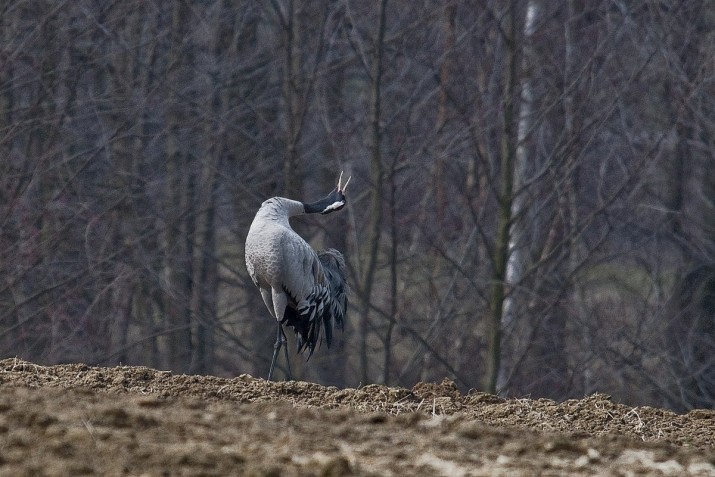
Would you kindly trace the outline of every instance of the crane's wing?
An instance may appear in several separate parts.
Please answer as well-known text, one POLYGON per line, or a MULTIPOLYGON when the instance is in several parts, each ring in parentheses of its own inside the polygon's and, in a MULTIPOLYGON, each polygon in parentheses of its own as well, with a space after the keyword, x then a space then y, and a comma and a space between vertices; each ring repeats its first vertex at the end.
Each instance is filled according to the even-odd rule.
POLYGON ((343 256, 338 251, 331 249, 317 253, 304 242, 306 247, 293 245, 290 273, 286 274, 283 289, 290 299, 281 323, 293 327, 296 333, 297 345, 299 353, 307 348, 310 358, 316 345, 320 341, 321 329, 325 328, 326 343, 331 346, 334 324, 337 323, 342 329, 347 305, 347 283, 345 277, 345 264, 343 256))

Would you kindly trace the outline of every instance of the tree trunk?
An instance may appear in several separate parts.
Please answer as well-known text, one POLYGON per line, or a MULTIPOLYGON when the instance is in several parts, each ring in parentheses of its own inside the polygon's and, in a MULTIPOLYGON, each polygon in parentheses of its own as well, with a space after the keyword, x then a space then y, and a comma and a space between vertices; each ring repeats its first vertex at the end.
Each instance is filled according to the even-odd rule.
POLYGON ((164 310, 166 314, 165 332, 167 337, 167 365, 177 371, 185 372, 189 370, 192 353, 192 343, 191 312, 188 301, 192 295, 191 291, 192 249, 190 235, 193 228, 189 222, 194 215, 189 211, 194 207, 194 180, 188 157, 182 142, 182 127, 186 119, 181 113, 182 102, 176 91, 185 85, 187 78, 179 73, 187 73, 178 66, 191 60, 191 45, 186 41, 190 14, 189 4, 181 2, 173 6, 172 37, 169 66, 170 71, 168 80, 170 84, 167 150, 166 179, 167 183, 165 209, 167 219, 164 224, 164 277, 167 288, 164 292, 164 310))
POLYGON ((503 118, 500 147, 500 173, 498 203, 497 232, 494 248, 491 292, 489 296, 489 312, 487 328, 486 368, 483 383, 484 392, 495 393, 501 364, 502 319, 507 288, 506 276, 513 211, 513 192, 517 138, 515 120, 518 109, 518 60, 516 39, 517 35, 516 0, 511 0, 503 21, 506 49, 506 65, 503 81, 503 118))
MULTIPOLYGON (((514 184, 513 188, 516 192, 512 204, 511 216, 520 218, 515 220, 511 228, 506 273, 506 284, 512 292, 504 296, 502 326, 507 327, 517 319, 515 315, 518 307, 518 294, 513 291, 519 289, 531 252, 530 229, 536 225, 531 222, 531 217, 526 217, 525 210, 529 204, 528 192, 522 189, 527 182, 531 171, 538 170, 539 166, 534 163, 538 160, 535 155, 531 155, 526 142, 528 133, 533 125, 533 92, 534 86, 530 77, 520 78, 522 100, 519 104, 516 154, 514 168, 514 184)), ((524 25, 523 46, 524 50, 528 50, 540 7, 535 1, 531 0, 526 7, 527 14, 524 25)), ((498 388, 504 384, 501 374, 497 379, 498 388)), ((522 56, 523 63, 527 62, 527 51, 522 56)), ((527 64, 522 67, 527 71, 527 64)))
POLYGON ((373 288, 373 280, 377 263, 382 224, 383 204, 384 199, 382 189, 383 167, 381 149, 382 141, 381 114, 381 86, 383 70, 382 63, 383 58, 387 0, 381 0, 378 13, 378 20, 372 68, 372 77, 370 100, 370 140, 371 144, 370 165, 370 175, 371 183, 368 234, 362 253, 365 260, 361 280, 361 294, 359 346, 360 354, 360 375, 362 384, 369 382, 368 343, 369 315, 370 302, 373 288))
POLYGON ((283 173, 284 177, 284 189, 283 193, 285 197, 296 198, 300 196, 302 189, 302 184, 298 167, 298 141, 299 137, 301 108, 300 75, 300 61, 298 17, 294 0, 287 0, 287 11, 284 18, 282 18, 285 39, 283 91, 286 110, 286 141, 283 173))
POLYGON ((203 374, 210 372, 213 365, 214 335, 217 321, 218 285, 218 269, 216 261, 215 217, 216 213, 216 196, 218 184, 216 171, 219 167, 219 157, 216 153, 213 158, 207 159, 202 165, 202 179, 197 194, 201 211, 197 218, 196 239, 192 276, 196 280, 192 287, 191 313, 195 319, 194 354, 192 358, 192 372, 203 374))
POLYGON ((385 335, 383 373, 383 384, 390 385, 390 373, 392 353, 391 343, 393 330, 397 320, 398 312, 397 278, 398 274, 397 267, 397 259, 398 236, 396 212, 397 207, 396 200, 397 181, 395 166, 396 166, 394 159, 390 171, 390 251, 389 255, 390 271, 390 314, 388 319, 387 330, 385 335))

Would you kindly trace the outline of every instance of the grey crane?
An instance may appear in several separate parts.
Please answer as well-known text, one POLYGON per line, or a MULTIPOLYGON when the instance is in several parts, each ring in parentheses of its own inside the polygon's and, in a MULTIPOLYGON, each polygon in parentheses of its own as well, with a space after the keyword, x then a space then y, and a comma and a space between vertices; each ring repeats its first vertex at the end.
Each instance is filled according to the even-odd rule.
POLYGON ((247 269, 254 283, 260 290, 263 300, 271 315, 277 321, 276 340, 268 377, 271 381, 278 354, 283 346, 287 367, 287 378, 292 379, 287 349, 287 341, 283 328, 284 323, 295 330, 298 353, 308 349, 308 359, 312 354, 324 328, 326 344, 331 346, 334 324, 342 328, 347 306, 347 286, 344 257, 338 250, 330 249, 317 252, 290 227, 289 217, 312 213, 328 214, 342 209, 346 202, 345 191, 350 179, 343 185, 341 172, 336 188, 326 197, 316 202, 306 203, 281 197, 273 197, 263 202, 252 223, 246 240, 245 253, 247 269))

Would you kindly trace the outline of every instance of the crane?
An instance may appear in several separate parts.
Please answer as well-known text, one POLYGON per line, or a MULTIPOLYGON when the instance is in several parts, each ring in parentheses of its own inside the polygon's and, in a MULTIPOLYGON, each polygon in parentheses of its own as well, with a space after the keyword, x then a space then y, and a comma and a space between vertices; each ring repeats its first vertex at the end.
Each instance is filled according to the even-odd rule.
POLYGON ((246 265, 253 282, 259 289, 263 300, 271 315, 276 321, 276 339, 268 377, 271 381, 279 352, 283 347, 287 366, 287 378, 292 380, 287 348, 287 341, 283 328, 284 324, 295 330, 298 353, 307 350, 310 357, 321 337, 321 330, 324 329, 326 343, 330 348, 335 324, 343 328, 348 301, 345 259, 339 251, 332 249, 316 251, 290 227, 289 218, 305 214, 328 214, 342 209, 346 203, 345 191, 351 178, 341 185, 342 171, 337 186, 323 199, 310 203, 306 203, 281 197, 273 197, 263 202, 250 227, 246 240, 245 251, 246 265))

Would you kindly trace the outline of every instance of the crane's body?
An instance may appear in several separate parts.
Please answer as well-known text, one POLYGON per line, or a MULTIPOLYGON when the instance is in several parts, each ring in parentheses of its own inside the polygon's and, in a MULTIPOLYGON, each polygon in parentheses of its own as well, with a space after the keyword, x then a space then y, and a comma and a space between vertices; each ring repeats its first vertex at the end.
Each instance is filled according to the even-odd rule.
MULTIPOLYGON (((298 352, 308 349, 310 358, 324 330, 326 342, 330 347, 334 325, 342 326, 347 307, 347 285, 345 277, 345 262, 341 253, 333 249, 317 252, 290 227, 289 217, 311 213, 327 214, 341 209, 345 204, 344 188, 348 185, 341 186, 339 178, 338 185, 326 198, 311 204, 280 197, 274 197, 263 202, 252 223, 246 241, 245 253, 247 269, 254 283, 260 290, 263 300, 271 315, 276 321, 276 340, 268 379, 271 379, 280 348, 286 345, 286 338, 282 328, 284 324, 293 328, 296 334, 298 352)), ((292 379, 286 346, 285 353, 289 379, 292 379)))

